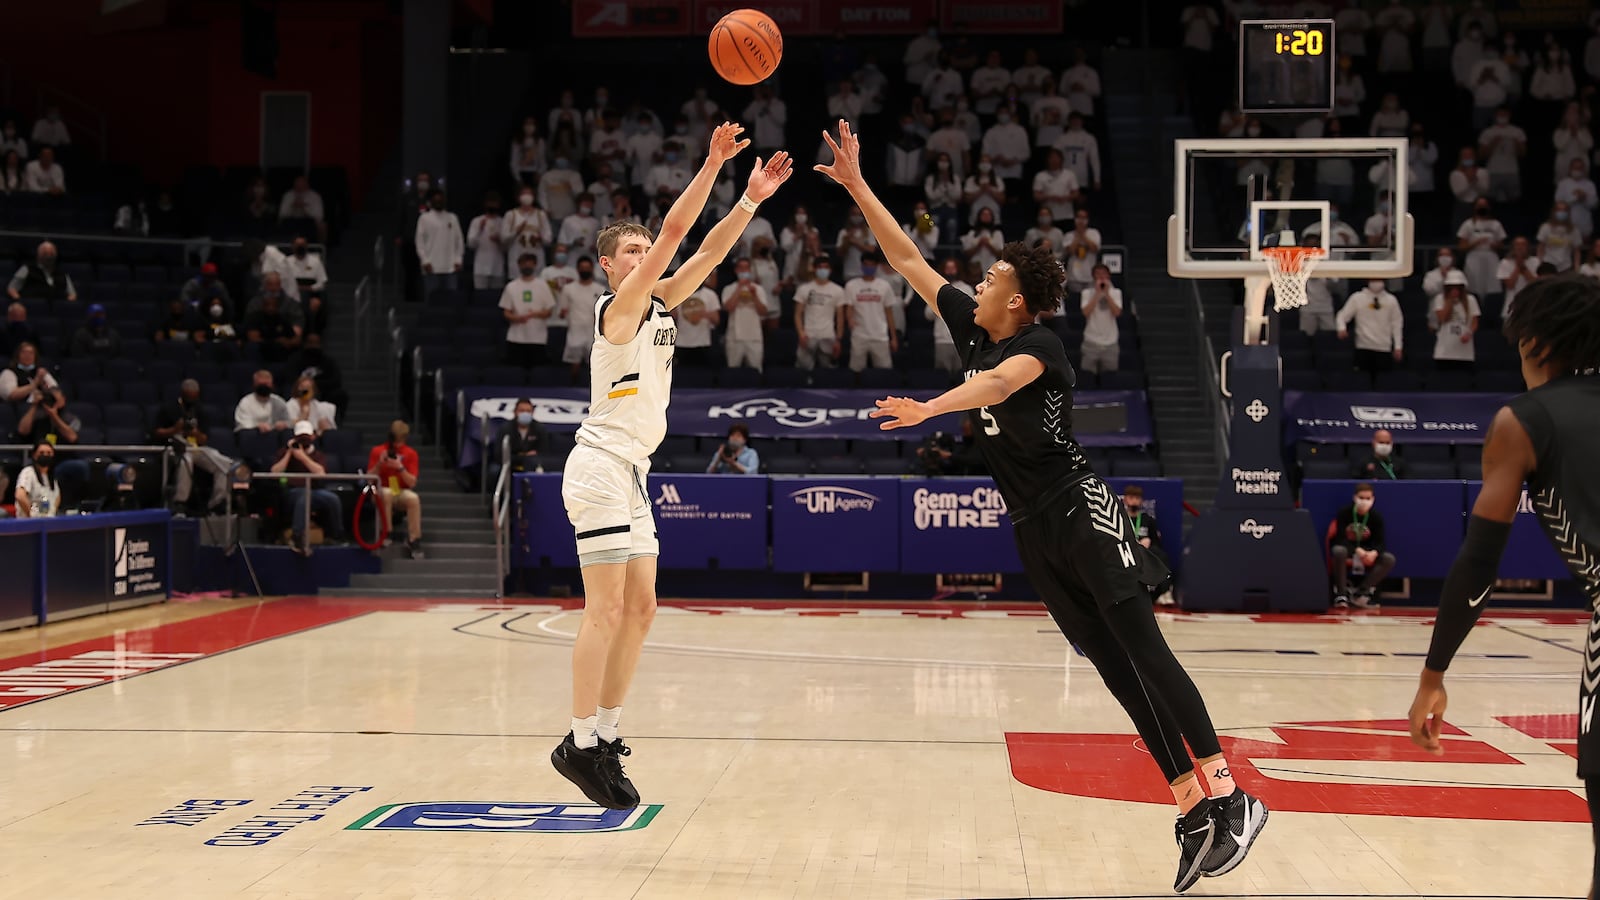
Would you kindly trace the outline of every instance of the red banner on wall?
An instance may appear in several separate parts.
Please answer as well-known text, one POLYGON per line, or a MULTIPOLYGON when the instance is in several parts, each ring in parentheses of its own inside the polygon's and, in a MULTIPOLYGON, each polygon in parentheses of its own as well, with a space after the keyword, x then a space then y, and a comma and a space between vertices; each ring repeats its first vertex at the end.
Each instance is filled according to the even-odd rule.
POLYGON ((990 0, 945 0, 942 4, 941 30, 950 34, 973 33, 1058 33, 1063 29, 1063 12, 1061 0, 1007 0, 1001 3, 990 0))
POLYGON ((573 0, 572 9, 573 20, 572 24, 574 37, 650 37, 685 36, 691 34, 691 0, 573 0))
POLYGON ((823 0, 822 24, 829 34, 840 30, 848 35, 865 34, 896 34, 909 35, 922 32, 937 15, 935 0, 823 0))
POLYGON ((762 0, 757 4, 749 0, 695 0, 692 32, 707 34, 725 14, 733 11, 754 6, 769 16, 783 33, 796 36, 818 34, 822 28, 818 15, 819 0, 762 0))

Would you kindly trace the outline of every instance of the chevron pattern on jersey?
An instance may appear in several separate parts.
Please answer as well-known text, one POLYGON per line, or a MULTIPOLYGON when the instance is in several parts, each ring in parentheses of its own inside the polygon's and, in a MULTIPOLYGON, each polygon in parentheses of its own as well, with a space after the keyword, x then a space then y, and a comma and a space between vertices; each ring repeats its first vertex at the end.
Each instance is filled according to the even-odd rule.
POLYGON ((1552 488, 1546 488, 1534 495, 1534 505, 1556 547, 1558 553, 1577 577, 1582 580, 1585 593, 1589 596, 1592 605, 1600 601, 1600 552, 1583 540, 1574 527, 1562 501, 1552 488))
POLYGON ((1091 478, 1083 483, 1082 488, 1092 527, 1120 542, 1125 540, 1125 525, 1127 521, 1119 498, 1111 492, 1104 482, 1096 478, 1091 478))
POLYGON ((1044 414, 1042 428, 1058 444, 1066 445, 1070 441, 1065 434, 1063 425, 1066 396, 1065 392, 1045 390, 1044 414))

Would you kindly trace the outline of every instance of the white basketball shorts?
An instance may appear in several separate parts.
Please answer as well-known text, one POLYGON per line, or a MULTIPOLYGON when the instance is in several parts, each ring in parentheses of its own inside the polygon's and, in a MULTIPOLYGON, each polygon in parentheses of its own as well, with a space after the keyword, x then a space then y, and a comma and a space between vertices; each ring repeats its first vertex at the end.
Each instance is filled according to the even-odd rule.
POLYGON ((659 540, 651 505, 646 492, 644 470, 609 452, 580 444, 570 454, 565 465, 562 493, 565 508, 575 531, 580 567, 608 563, 623 563, 639 557, 659 556, 659 540))

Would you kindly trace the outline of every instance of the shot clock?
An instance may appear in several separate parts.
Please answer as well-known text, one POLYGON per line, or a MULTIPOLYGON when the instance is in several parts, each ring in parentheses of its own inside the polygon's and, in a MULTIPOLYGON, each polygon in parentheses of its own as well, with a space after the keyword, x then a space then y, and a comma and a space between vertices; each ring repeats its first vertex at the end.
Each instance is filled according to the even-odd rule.
POLYGON ((1284 113, 1307 113, 1324 114, 1332 110, 1334 65, 1336 58, 1334 24, 1330 18, 1304 20, 1241 20, 1240 25, 1239 94, 1241 110, 1247 114, 1284 113))

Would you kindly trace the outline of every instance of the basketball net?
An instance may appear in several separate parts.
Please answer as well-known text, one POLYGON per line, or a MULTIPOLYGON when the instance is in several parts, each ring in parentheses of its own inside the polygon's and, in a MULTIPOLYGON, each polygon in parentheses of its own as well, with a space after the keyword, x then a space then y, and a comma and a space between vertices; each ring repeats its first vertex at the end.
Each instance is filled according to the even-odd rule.
POLYGON ((1307 304, 1306 285, 1318 260, 1326 254, 1320 247, 1281 246, 1260 248, 1260 252, 1264 258, 1275 296, 1274 309, 1279 312, 1302 307, 1307 304))

